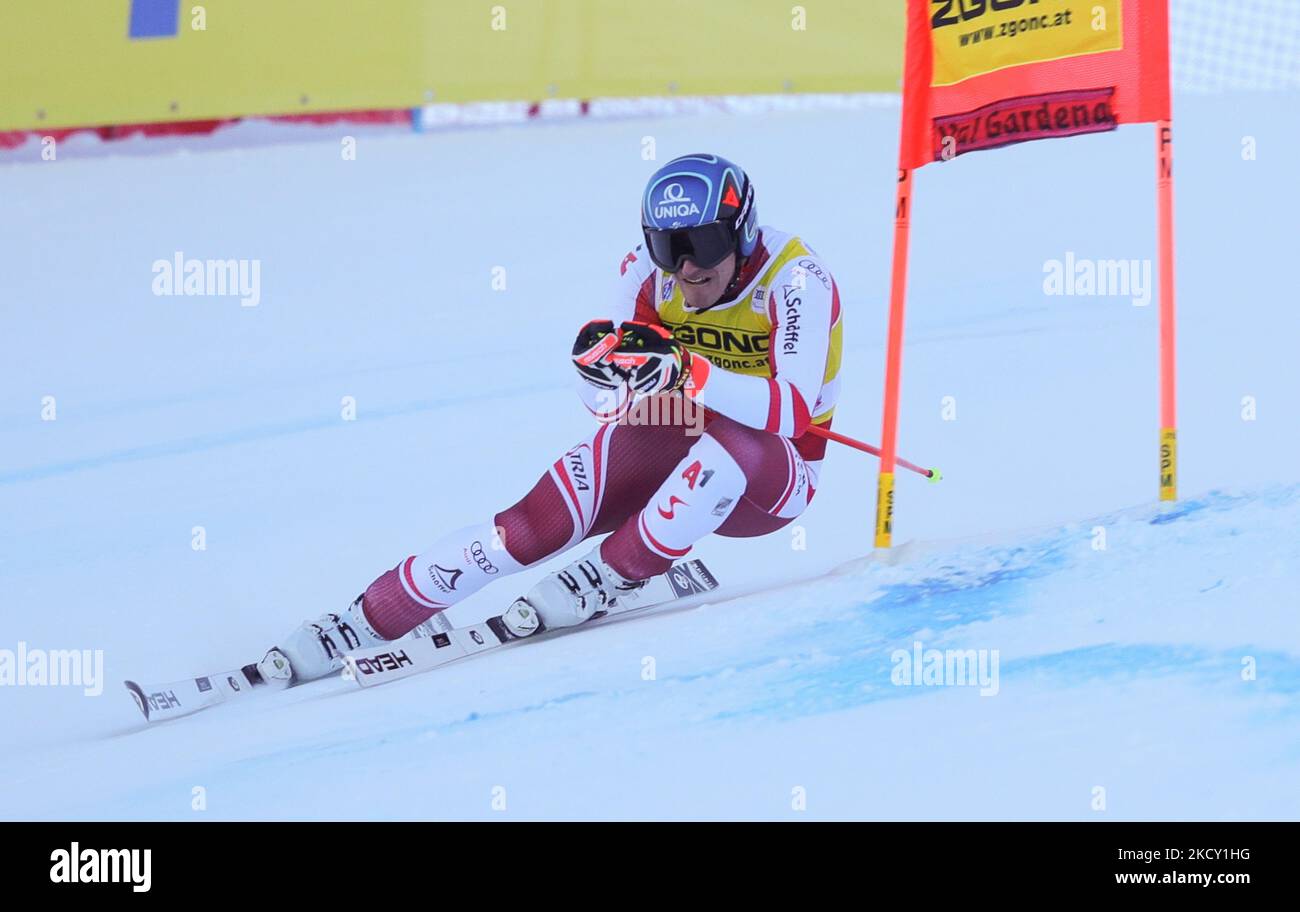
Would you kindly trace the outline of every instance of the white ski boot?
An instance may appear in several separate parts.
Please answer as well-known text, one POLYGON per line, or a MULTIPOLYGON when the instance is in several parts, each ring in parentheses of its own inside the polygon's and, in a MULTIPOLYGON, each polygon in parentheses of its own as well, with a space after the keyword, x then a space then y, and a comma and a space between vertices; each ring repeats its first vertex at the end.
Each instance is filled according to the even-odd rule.
POLYGON ((645 581, 624 579, 603 560, 597 547, 586 556, 543 578, 523 597, 516 600, 501 616, 502 623, 510 633, 517 637, 529 636, 542 630, 574 626, 606 612, 611 608, 636 598, 645 581))
POLYGON ((325 677, 340 671, 344 664, 344 656, 347 652, 390 642, 377 634, 366 620, 362 608, 362 596, 358 596, 350 606, 341 613, 328 613, 313 621, 306 621, 276 648, 269 651, 266 656, 258 665, 264 677, 277 671, 280 659, 287 659, 292 671, 292 683, 296 684, 325 677))

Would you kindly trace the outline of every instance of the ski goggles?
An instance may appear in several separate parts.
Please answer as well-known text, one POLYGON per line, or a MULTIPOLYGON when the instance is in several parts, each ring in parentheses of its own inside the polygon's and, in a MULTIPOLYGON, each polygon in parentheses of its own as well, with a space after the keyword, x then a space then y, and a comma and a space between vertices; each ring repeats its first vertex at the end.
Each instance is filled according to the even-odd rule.
POLYGON ((695 227, 671 229, 657 229, 643 226, 644 236, 651 260, 660 268, 670 273, 677 273, 688 258, 701 269, 710 269, 718 265, 731 253, 737 249, 735 229, 730 222, 719 220, 695 227))

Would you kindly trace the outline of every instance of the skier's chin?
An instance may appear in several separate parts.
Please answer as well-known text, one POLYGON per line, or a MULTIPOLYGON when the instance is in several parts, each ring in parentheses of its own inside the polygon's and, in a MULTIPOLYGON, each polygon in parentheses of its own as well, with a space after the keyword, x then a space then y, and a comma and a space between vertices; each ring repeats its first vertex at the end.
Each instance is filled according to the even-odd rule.
POLYGON ((691 310, 701 310, 706 309, 716 303, 719 297, 718 288, 718 283, 715 277, 709 276, 701 282, 682 282, 681 286, 686 307, 691 310))

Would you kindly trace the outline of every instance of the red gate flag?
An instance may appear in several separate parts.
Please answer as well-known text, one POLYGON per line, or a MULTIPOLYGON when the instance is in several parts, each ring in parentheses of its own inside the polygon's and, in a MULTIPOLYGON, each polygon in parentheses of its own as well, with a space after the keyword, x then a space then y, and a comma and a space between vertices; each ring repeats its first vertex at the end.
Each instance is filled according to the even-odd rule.
POLYGON ((1113 130, 1122 123, 1156 122, 1157 212, 1160 342, 1160 499, 1175 500, 1177 455, 1175 413, 1172 163, 1167 0, 922 0, 908 0, 900 147, 875 532, 876 547, 890 547, 892 539, 903 330, 913 173, 924 164, 970 152, 1026 141, 1113 130))
POLYGON ((932 0, 909 0, 903 99, 903 128, 899 167, 913 169, 942 158, 1017 142, 1114 129, 1118 124, 1168 120, 1170 116, 1168 57, 1168 0, 932 0))

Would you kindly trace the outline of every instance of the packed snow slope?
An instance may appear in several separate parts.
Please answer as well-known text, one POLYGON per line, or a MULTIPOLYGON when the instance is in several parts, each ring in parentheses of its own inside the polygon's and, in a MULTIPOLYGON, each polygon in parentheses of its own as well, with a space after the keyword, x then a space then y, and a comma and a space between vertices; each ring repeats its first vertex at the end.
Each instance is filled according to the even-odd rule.
MULTIPOLYGON (((1155 259, 1151 127, 969 155, 917 175, 900 449, 905 457, 943 469, 941 485, 899 475, 896 550, 870 558, 875 463, 852 450, 831 451, 816 501, 795 528, 757 541, 708 540, 697 549, 737 597, 514 648, 370 692, 336 680, 146 728, 120 680, 168 680, 248 662, 303 618, 344 605, 376 575, 446 531, 512 504, 590 422, 570 388, 569 348, 578 325, 596 315, 620 258, 635 241, 647 136, 660 159, 707 148, 743 162, 756 183, 761 222, 801 233, 832 265, 846 305, 846 359, 838 431, 878 439, 898 108, 790 112, 761 116, 540 124, 425 135, 365 131, 346 161, 337 128, 282 128, 273 144, 168 140, 101 148, 71 140, 55 162, 0 161, 0 345, 0 648, 103 650, 103 694, 72 687, 0 686, 0 818, 760 818, 1298 818, 1300 810, 1300 481, 1294 219, 1300 200, 1289 151, 1300 143, 1294 96, 1179 97, 1176 102, 1181 502, 1157 507, 1157 307, 1134 296, 1045 295, 1044 264, 1056 259, 1155 259), (152 263, 183 255, 260 262, 260 299, 154 296, 152 263), (975 650, 989 676, 983 685, 900 677, 916 650, 975 650)), ((544 571, 537 567, 454 608, 457 622, 494 613, 544 571)))

